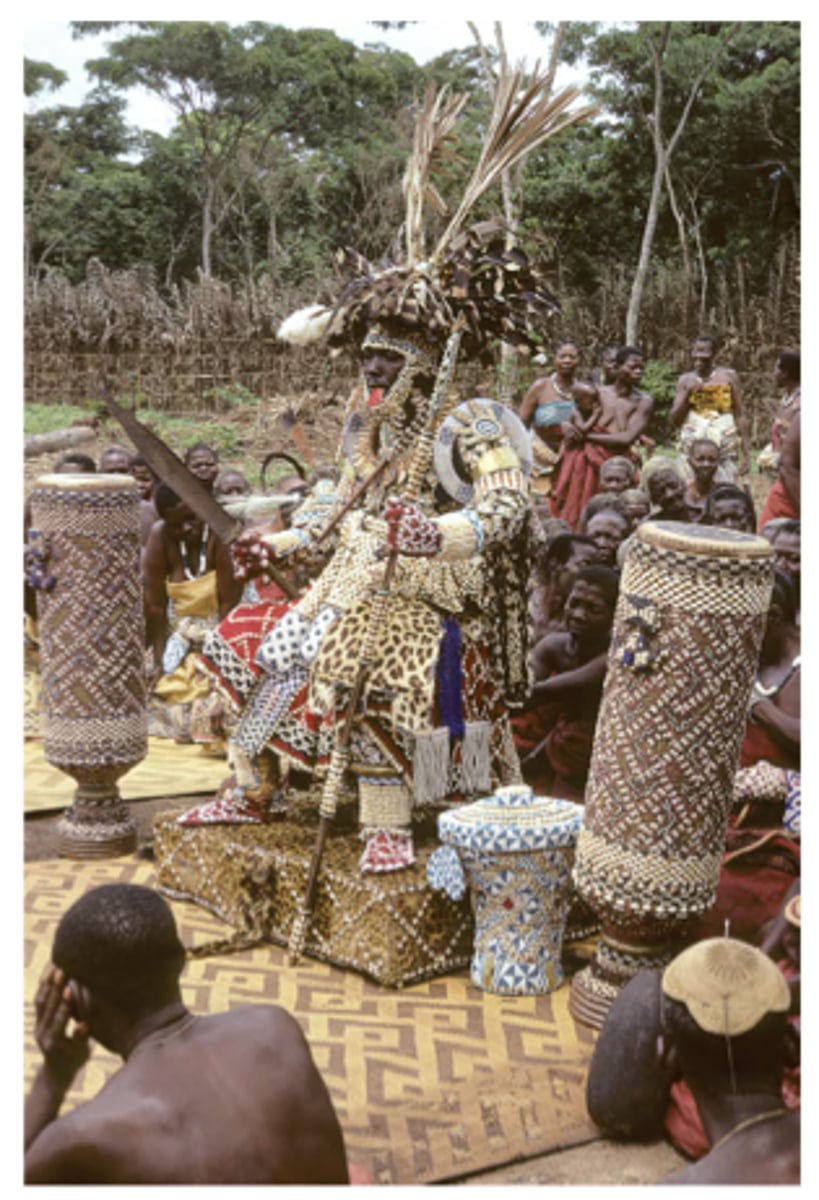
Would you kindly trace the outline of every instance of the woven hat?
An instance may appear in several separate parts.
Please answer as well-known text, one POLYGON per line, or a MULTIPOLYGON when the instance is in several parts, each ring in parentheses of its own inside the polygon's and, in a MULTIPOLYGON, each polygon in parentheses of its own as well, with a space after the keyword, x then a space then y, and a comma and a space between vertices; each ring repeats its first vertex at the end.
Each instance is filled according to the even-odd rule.
POLYGON ((801 895, 796 895, 785 905, 784 915, 787 922, 794 927, 801 929, 801 895))
POLYGON ((735 939, 720 937, 701 941, 683 951, 666 968, 662 977, 662 993, 683 1004, 698 1026, 706 1032, 720 1035, 737 1036, 754 1028, 767 1013, 788 1011, 790 1004, 790 992, 784 977, 771 959, 758 949, 735 939))

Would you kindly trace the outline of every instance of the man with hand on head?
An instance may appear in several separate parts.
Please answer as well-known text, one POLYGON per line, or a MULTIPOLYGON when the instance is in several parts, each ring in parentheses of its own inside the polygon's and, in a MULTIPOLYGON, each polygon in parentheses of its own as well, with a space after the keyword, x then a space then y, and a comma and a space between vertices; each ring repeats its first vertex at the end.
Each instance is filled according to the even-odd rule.
POLYGON ((25 1183, 176 1184, 345 1184, 348 1180, 342 1133, 328 1094, 298 1023, 281 1007, 259 1004, 199 1018, 182 1001, 179 981, 186 956, 170 908, 158 894, 143 886, 120 884, 94 888, 69 908, 58 925, 52 951, 53 962, 45 971, 36 996, 36 1038, 44 1059, 25 1104, 25 1183), (125 1060, 96 1097, 60 1118, 59 1110, 75 1076, 89 1058, 91 1038, 125 1060))

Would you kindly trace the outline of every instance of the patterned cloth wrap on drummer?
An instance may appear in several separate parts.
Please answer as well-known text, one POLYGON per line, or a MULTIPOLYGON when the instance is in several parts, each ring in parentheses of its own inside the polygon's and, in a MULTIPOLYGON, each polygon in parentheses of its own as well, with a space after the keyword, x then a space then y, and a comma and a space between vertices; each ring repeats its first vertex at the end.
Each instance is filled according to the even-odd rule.
POLYGON ((481 989, 502 994, 542 994, 556 989, 563 981, 561 951, 574 850, 581 826, 582 807, 567 801, 535 797, 526 785, 499 787, 493 796, 442 814, 438 818, 439 839, 444 843, 430 858, 426 874, 431 887, 445 891, 453 900, 463 898, 468 883, 472 890, 476 921, 475 944, 470 971, 472 982, 481 989))
POLYGON ((579 839, 574 879, 580 892, 596 911, 618 921, 679 921, 705 912, 714 902, 748 695, 754 679, 772 584, 773 563, 764 539, 724 529, 651 521, 636 530, 624 566, 586 794, 584 827, 579 839))

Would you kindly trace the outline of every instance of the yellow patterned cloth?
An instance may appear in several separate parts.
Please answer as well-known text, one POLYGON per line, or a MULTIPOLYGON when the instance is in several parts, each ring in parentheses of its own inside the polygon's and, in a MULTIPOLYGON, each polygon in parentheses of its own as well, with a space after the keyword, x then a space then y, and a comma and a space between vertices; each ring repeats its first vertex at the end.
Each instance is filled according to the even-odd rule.
MULTIPOLYGON (((147 756, 118 780, 118 787, 125 802, 167 797, 201 795, 215 792, 229 771, 223 758, 218 758, 201 745, 179 745, 171 740, 149 737, 147 756)), ((69 807, 73 802, 76 789, 76 781, 46 760, 42 739, 28 739, 23 748, 24 810, 26 814, 53 812, 69 807)))
MULTIPOLYGON (((600 1134, 586 1114, 583 1091, 595 1034, 574 1022, 567 1012, 568 986, 550 995, 498 998, 472 988, 465 970, 400 989, 386 988, 357 974, 307 957, 294 968, 283 949, 269 943, 250 949, 189 960, 181 978, 183 998, 199 1015, 228 1011, 249 1004, 278 1003, 299 1022, 330 1093, 342 1127, 348 1159, 382 1185, 430 1184, 597 1139, 600 1134)), ((25 864, 25 954, 24 1087, 28 1089, 41 1059, 33 1038, 33 997, 61 914, 91 887, 107 883, 157 884, 154 866, 133 857, 114 861, 79 862, 60 860, 25 864)), ((97 1045, 66 1096, 65 1112, 97 1094, 120 1064, 115 1056, 97 1045)), ((174 900, 172 906, 184 945, 197 946, 225 935, 230 929, 200 905, 174 900)))
POLYGON ((149 702, 149 734, 159 737, 169 737, 184 741, 195 740, 210 741, 210 714, 216 703, 208 677, 199 668, 199 649, 206 632, 217 624, 219 607, 216 572, 212 570, 193 579, 166 583, 171 609, 171 628, 191 642, 191 649, 175 669, 158 680, 149 702))
POLYGON ((168 580, 166 584, 167 593, 176 619, 187 617, 211 618, 218 614, 218 593, 216 572, 212 570, 197 577, 176 582, 168 580))
POLYGON ((690 410, 700 415, 724 414, 732 412, 733 396, 731 385, 727 383, 705 383, 690 393, 689 398, 690 410))

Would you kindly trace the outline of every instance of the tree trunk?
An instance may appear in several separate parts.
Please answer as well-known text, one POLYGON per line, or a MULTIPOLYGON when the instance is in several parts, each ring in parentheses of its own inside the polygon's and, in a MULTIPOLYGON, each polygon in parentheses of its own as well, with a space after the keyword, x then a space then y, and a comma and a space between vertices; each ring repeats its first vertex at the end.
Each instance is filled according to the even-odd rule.
POLYGON ((202 217, 201 262, 202 273, 205 278, 211 278, 211 250, 214 225, 213 209, 214 189, 212 180, 208 180, 203 204, 202 217))
POLYGON ((684 277, 684 291, 682 304, 683 316, 683 331, 687 339, 691 335, 691 315, 693 288, 692 268, 687 240, 687 234, 683 212, 678 205, 675 191, 672 182, 671 173, 666 163, 665 178, 665 183, 671 209, 677 225, 684 277))
POLYGON ((64 450, 95 439, 96 435, 94 428, 89 425, 79 425, 52 431, 48 433, 26 435, 24 442, 24 457, 29 458, 64 450))
POLYGON ((663 89, 663 62, 672 30, 671 22, 666 22, 657 45, 650 36, 646 39, 653 66, 654 82, 654 99, 651 123, 655 157, 655 169, 649 206, 644 229, 638 266, 632 288, 627 315, 626 340, 632 345, 637 339, 640 307, 647 277, 651 250, 658 216, 664 178, 673 155, 687 122, 703 81, 716 64, 725 46, 739 26, 735 23, 720 35, 716 48, 692 82, 685 105, 670 138, 664 144, 662 132, 662 121, 664 104, 663 89))
POLYGON ((636 345, 639 323, 639 315, 649 267, 651 250, 659 212, 665 166, 665 156, 661 154, 656 162, 648 210, 645 223, 638 264, 631 290, 626 321, 626 344, 636 345))

